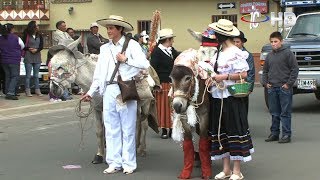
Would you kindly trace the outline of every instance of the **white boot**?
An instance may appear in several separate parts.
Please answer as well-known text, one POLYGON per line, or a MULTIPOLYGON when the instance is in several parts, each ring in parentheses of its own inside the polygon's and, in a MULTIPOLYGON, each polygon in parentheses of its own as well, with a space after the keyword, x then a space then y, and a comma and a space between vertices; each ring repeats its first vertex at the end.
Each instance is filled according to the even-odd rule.
POLYGON ((31 97, 32 97, 32 96, 30 88, 26 88, 28 89, 25 89, 26 96, 31 97))
POLYGON ((43 95, 40 90, 41 89, 35 89, 35 94, 37 94, 39 96, 43 96, 43 95))

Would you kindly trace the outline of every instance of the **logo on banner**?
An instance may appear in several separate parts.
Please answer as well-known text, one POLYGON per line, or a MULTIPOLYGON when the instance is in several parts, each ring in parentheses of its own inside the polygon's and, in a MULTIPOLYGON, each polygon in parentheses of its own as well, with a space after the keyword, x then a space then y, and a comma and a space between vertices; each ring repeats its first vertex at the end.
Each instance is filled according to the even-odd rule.
POLYGON ((259 25, 259 23, 263 23, 269 21, 270 19, 270 17, 266 15, 260 13, 255 7, 256 6, 252 6, 252 12, 249 14, 244 15, 241 17, 241 21, 245 22, 250 23, 250 29, 253 29, 258 27, 259 25), (248 17, 250 17, 250 21, 249 19, 248 17))

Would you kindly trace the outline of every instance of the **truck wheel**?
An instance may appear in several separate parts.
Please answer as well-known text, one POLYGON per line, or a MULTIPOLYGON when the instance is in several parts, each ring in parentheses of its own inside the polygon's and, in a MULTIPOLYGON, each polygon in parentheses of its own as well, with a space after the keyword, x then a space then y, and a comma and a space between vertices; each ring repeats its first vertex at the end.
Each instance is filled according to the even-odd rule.
POLYGON ((314 92, 317 99, 320 100, 320 90, 318 90, 314 92))
POLYGON ((268 98, 268 89, 266 88, 264 88, 264 95, 266 107, 269 109, 268 98))

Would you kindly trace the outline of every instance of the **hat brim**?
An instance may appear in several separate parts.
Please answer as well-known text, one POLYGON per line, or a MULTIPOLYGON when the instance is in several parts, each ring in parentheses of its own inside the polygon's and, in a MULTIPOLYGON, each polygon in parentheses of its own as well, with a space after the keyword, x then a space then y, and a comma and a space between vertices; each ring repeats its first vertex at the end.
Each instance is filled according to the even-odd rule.
POLYGON ((133 30, 133 26, 129 23, 128 22, 115 19, 111 19, 110 18, 106 19, 101 19, 96 21, 98 24, 104 27, 106 27, 108 25, 115 25, 120 26, 124 28, 124 32, 134 31, 133 30))
POLYGON ((240 34, 240 32, 234 25, 232 31, 229 32, 225 31, 224 31, 218 27, 217 26, 218 23, 217 22, 215 23, 209 24, 209 27, 213 28, 215 32, 226 36, 233 36, 231 37, 239 36, 240 34))
POLYGON ((174 35, 170 35, 168 36, 164 36, 159 38, 159 40, 168 39, 168 38, 177 37, 174 35))

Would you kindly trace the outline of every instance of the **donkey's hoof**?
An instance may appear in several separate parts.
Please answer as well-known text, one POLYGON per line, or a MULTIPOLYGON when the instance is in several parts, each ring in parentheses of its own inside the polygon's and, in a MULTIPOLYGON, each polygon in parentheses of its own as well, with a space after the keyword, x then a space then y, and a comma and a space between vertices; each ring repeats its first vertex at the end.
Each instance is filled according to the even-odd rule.
POLYGON ((94 164, 99 164, 103 163, 103 157, 99 155, 95 155, 95 156, 92 162, 94 164))
POLYGON ((137 153, 138 156, 142 157, 146 157, 146 151, 142 150, 138 150, 137 153))

